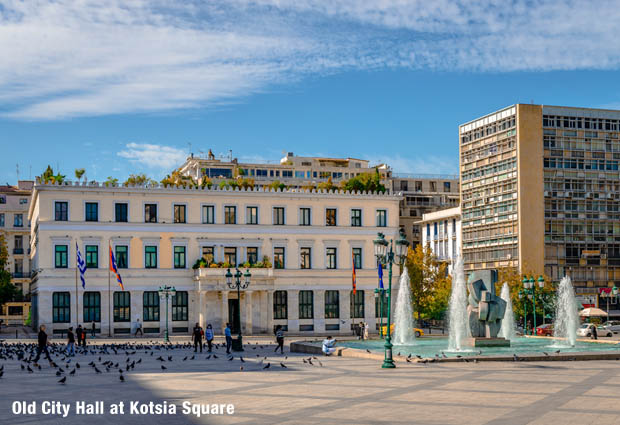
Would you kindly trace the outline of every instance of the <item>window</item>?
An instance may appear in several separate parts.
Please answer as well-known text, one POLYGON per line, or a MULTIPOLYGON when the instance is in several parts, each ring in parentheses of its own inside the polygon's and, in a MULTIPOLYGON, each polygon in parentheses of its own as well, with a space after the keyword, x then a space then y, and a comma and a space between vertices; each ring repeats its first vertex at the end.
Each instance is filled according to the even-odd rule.
POLYGON ((121 269, 125 269, 128 268, 128 246, 122 245, 119 245, 115 246, 115 256, 117 267, 117 268, 121 269))
POLYGON ((101 308, 100 292, 83 292, 83 321, 88 323, 93 322, 101 322, 100 312, 101 308))
POLYGON ((145 268, 157 268, 157 247, 155 246, 145 246, 145 268))
POLYGON ((339 291, 335 290, 325 290, 325 319, 339 319, 339 291))
POLYGON ((0 213, 0 227, 4 227, 5 225, 5 215, 4 213, 0 213))
POLYGON ((174 246, 174 268, 177 269, 182 268, 186 268, 186 247, 184 246, 174 246))
POLYGON ((19 203, 21 205, 27 204, 28 200, 27 198, 20 198, 19 203))
POLYGON ((177 291, 172 298, 172 321, 188 321, 188 291, 177 291))
POLYGON ((284 225, 285 223, 285 208, 283 207, 274 207, 273 210, 273 224, 276 225, 284 225))
POLYGON ((353 248, 352 250, 352 254, 353 262, 355 266, 356 269, 362 269, 362 248, 353 248))
POLYGON ((444 192, 450 192, 451 188, 451 183, 449 182, 444 182, 443 184, 444 188, 444 192))
POLYGON ((251 264, 252 265, 258 263, 258 248, 256 247, 248 247, 247 250, 247 262, 251 264))
POLYGON ((284 269, 285 267, 285 248, 283 247, 275 247, 274 250, 274 268, 277 269, 284 269))
POLYGON ((362 210, 360 209, 352 209, 351 212, 351 226, 356 227, 361 227, 362 225, 362 210))
POLYGON ((387 317, 388 305, 388 299, 384 292, 383 296, 379 296, 375 297, 375 317, 379 318, 380 317, 386 318, 387 317), (382 300, 382 304, 381 306, 380 299, 382 300))
POLYGON ((237 265, 237 248, 235 247, 225 247, 224 250, 224 261, 225 263, 229 263, 233 267, 237 265))
POLYGON ((215 207, 212 205, 206 205, 202 207, 202 223, 205 224, 214 224, 215 222, 215 207))
POLYGON ((55 248, 55 268, 67 268, 68 266, 68 246, 66 245, 56 245, 55 248))
POLYGON ((23 254, 23 235, 15 235, 14 238, 14 251, 13 249, 14 254, 23 254))
POLYGON ((159 322, 159 295, 157 291, 145 291, 143 294, 143 322, 152 321, 159 322))
POLYGON ((68 202, 62 202, 59 201, 55 202, 55 221, 68 221, 68 202))
POLYGON ((309 290, 300 290, 299 293, 299 319, 313 319, 313 291, 309 290))
POLYGON ((181 205, 175 204, 174 207, 174 223, 186 223, 186 205, 181 205))
POLYGON ((452 229, 453 235, 456 235, 456 219, 452 219, 452 229))
POLYGON ((351 304, 350 308, 351 314, 351 318, 364 318, 364 290, 356 290, 354 295, 353 291, 350 291, 350 296, 351 304))
POLYGON ((214 247, 212 246, 203 246, 202 249, 202 257, 210 262, 214 262, 214 247))
POLYGON ((128 204, 126 203, 115 203, 115 221, 118 222, 128 222, 128 204))
POLYGON ((387 211, 385 210, 377 210, 376 213, 376 226, 379 227, 386 227, 387 225, 387 211))
POLYGON ((335 248, 327 248, 326 251, 326 268, 329 269, 336 269, 337 267, 337 249, 335 248))
POLYGON ((300 225, 303 226, 310 226, 311 224, 311 209, 309 208, 300 208, 300 225))
POLYGON ((400 182, 400 190, 403 191, 408 191, 408 181, 404 180, 403 180, 401 181, 400 182))
POLYGON ((85 221, 94 222, 98 221, 98 203, 94 202, 86 202, 85 205, 85 221))
POLYGON ((113 293, 113 322, 130 322, 130 292, 126 291, 118 291, 113 293))
POLYGON ((86 261, 86 267, 89 268, 98 268, 98 248, 100 248, 96 245, 86 245, 85 249, 86 261))
POLYGON ((236 224, 236 207, 234 206, 225 206, 225 224, 236 224))
POLYGON ((53 323, 70 323, 70 292, 53 292, 53 323))
POLYGON ((157 204, 145 204, 145 222, 150 223, 157 223, 157 204))
POLYGON ((336 218, 336 211, 338 211, 334 208, 327 208, 326 211, 326 226, 335 226, 337 225, 336 218))
POLYGON ((251 224, 255 225, 258 224, 258 207, 254 206, 250 206, 246 208, 246 224, 251 224))
POLYGON ((3 194, 1 197, 0 195, 0 204, 5 204, 6 202, 6 198, 3 194))
POLYGON ((287 291, 277 290, 279 291, 275 291, 273 296, 274 302, 273 309, 274 307, 274 319, 278 320, 279 319, 287 319, 287 291))
POLYGON ((23 227, 23 214, 15 214, 14 217, 14 227, 23 227))
POLYGON ((301 269, 311 269, 311 248, 307 247, 302 247, 300 250, 301 261, 300 266, 301 269))

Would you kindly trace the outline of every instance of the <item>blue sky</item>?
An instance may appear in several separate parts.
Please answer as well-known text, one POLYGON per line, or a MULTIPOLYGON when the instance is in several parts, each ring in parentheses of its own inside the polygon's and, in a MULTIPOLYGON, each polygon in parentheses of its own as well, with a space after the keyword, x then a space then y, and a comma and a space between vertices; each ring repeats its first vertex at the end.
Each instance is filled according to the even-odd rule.
POLYGON ((457 125, 516 102, 616 108, 620 103, 617 69, 620 65, 620 41, 615 34, 620 15, 620 3, 613 1, 577 7, 573 1, 397 1, 239 0, 179 3, 171 0, 106 3, 34 0, 26 3, 0 0, 0 51, 6 52, 0 62, 0 143, 5 154, 0 157, 0 184, 16 182, 16 163, 23 179, 40 174, 48 163, 70 177, 76 167, 85 167, 89 179, 124 178, 131 172, 145 172, 158 180, 183 160, 191 144, 193 152, 227 153, 246 161, 279 159, 284 150, 301 155, 354 156, 391 164, 397 172, 426 173, 456 173, 458 164, 457 125))

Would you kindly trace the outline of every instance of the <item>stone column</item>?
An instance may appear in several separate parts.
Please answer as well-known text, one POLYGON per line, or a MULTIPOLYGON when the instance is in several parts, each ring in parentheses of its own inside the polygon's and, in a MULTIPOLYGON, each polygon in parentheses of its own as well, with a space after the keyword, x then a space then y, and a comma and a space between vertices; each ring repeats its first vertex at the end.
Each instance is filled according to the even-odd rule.
POLYGON ((288 322, 288 332, 299 332, 299 291, 295 290, 288 290, 287 293, 288 322))
POLYGON ((273 297, 274 291, 272 290, 268 290, 267 293, 267 304, 266 308, 267 312, 267 329, 266 329, 268 334, 272 333, 273 328, 274 324, 273 313, 273 297))
POLYGON ((196 309, 197 313, 197 321, 204 330, 206 326, 206 312, 205 291, 199 290, 198 293, 198 305, 196 309))
POLYGON ((228 320, 228 291, 222 291, 221 293, 222 297, 221 308, 221 325, 220 323, 222 335, 224 332, 225 327, 228 320))
POLYGON ((368 325, 369 329, 369 333, 375 332, 376 326, 377 321, 375 315, 375 304, 374 291, 371 289, 364 289, 364 312, 365 316, 364 320, 368 325))
POLYGON ((253 296, 253 291, 245 291, 245 328, 244 333, 247 335, 253 335, 253 306, 252 302, 253 296))
POLYGON ((314 301, 314 332, 319 333, 325 332, 325 290, 315 290, 313 295, 314 301))
POLYGON ((339 290, 339 294, 340 320, 340 332, 346 334, 351 334, 351 323, 352 323, 350 307, 350 289, 344 290, 339 290))

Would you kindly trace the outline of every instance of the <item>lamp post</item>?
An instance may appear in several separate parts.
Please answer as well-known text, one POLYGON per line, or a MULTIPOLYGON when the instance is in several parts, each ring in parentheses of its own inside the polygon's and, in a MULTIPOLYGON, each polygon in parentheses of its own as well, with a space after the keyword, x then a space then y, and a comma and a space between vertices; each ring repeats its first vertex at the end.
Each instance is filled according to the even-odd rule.
POLYGON ((166 328, 164 334, 164 342, 170 342, 169 338, 168 321, 168 299, 176 294, 176 288, 165 285, 160 287, 158 291, 160 298, 165 298, 166 302, 166 328))
POLYGON ((250 284, 251 275, 248 268, 243 275, 237 267, 233 276, 229 268, 225 276, 227 285, 230 289, 237 289, 238 309, 237 307, 238 334, 238 338, 232 341, 232 347, 233 351, 243 351, 242 338, 240 306, 241 308, 240 291, 242 289, 246 289, 250 284), (245 277, 242 282, 241 277, 245 277))
POLYGON ((383 306, 385 293, 385 289, 383 288, 376 288, 374 289, 374 293, 375 299, 379 300, 378 301, 379 307, 379 313, 380 323, 379 330, 380 338, 383 338, 383 306))
POLYGON ((387 318, 387 324, 384 361, 381 368, 396 368, 392 356, 391 329, 391 298, 392 276, 392 267, 394 263, 400 266, 404 264, 409 243, 406 239, 404 231, 401 227, 398 240, 388 242, 382 233, 378 233, 378 237, 373 241, 374 245, 375 255, 378 261, 382 265, 389 265, 387 297, 388 295, 387 318), (388 244, 390 248, 388 253, 388 244))
MULTIPOLYGON (((536 328, 536 285, 533 277, 529 277, 529 279, 526 275, 523 279, 523 290, 519 292, 519 298, 523 298, 524 296, 531 300, 533 304, 533 324, 532 333, 536 328)), ((531 334, 527 324, 527 299, 524 304, 525 324, 525 334, 531 334)), ((541 291, 544 286, 544 279, 541 275, 537 280, 538 286, 541 291)), ((543 314, 544 317, 544 311, 543 314)))

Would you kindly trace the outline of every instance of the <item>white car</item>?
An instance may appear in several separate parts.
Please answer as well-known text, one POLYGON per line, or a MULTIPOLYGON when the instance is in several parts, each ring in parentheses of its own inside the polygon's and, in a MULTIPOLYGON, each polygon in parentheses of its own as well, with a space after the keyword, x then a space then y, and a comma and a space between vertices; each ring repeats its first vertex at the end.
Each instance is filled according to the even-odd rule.
POLYGON ((620 332, 620 321, 607 321, 603 326, 614 333, 616 333, 620 332))
MULTIPOLYGON (((592 335, 592 330, 595 325, 590 323, 586 323, 581 325, 577 332, 578 336, 590 338, 592 335)), ((599 337, 609 337, 613 336, 613 331, 609 330, 600 325, 596 327, 597 335, 599 337)))

